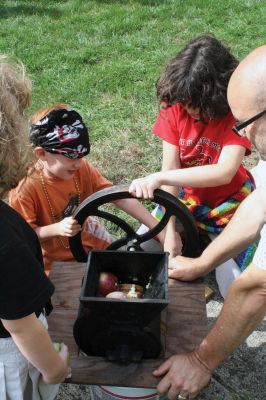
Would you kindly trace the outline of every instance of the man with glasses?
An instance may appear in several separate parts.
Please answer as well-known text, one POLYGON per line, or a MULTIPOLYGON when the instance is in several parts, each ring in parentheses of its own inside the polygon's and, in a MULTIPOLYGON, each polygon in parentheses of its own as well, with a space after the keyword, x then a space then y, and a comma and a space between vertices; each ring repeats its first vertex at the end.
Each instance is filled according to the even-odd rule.
POLYGON ((241 137, 246 136, 245 129, 247 126, 254 122, 258 119, 262 117, 266 112, 266 110, 264 110, 260 112, 254 115, 254 116, 243 122, 239 122, 233 126, 232 130, 241 137))
POLYGON ((228 88, 228 100, 233 114, 238 122, 233 128, 236 134, 247 136, 259 152, 261 160, 256 174, 259 179, 260 185, 239 207, 233 218, 224 230, 205 250, 199 258, 191 259, 178 256, 170 261, 170 277, 186 280, 185 274, 180 277, 180 270, 189 269, 190 280, 211 271, 222 262, 237 254, 260 236, 259 245, 252 262, 244 272, 235 280, 230 289, 221 312, 214 326, 196 350, 186 354, 172 356, 153 373, 158 377, 163 376, 157 387, 159 394, 168 393, 168 400, 181 399, 194 399, 202 388, 208 384, 213 372, 247 337, 256 327, 266 314, 266 158, 266 46, 262 46, 250 53, 239 65, 231 77, 228 88))

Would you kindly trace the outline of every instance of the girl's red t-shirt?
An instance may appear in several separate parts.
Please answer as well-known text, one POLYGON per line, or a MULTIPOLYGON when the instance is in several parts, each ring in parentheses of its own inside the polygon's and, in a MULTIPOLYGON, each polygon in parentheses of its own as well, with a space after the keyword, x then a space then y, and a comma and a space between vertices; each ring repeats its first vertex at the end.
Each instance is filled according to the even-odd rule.
MULTIPOLYGON (((182 106, 176 104, 170 107, 161 109, 153 128, 152 133, 169 143, 174 145, 179 148, 181 166, 183 168, 212 164, 216 164, 223 148, 229 145, 242 145, 246 150, 245 156, 251 154, 251 142, 246 138, 240 137, 232 131, 232 127, 236 122, 231 112, 227 114, 224 118, 217 120, 206 120, 207 124, 192 118, 182 106)), ((194 188, 188 187, 184 188, 187 195, 192 195, 197 198, 199 203, 214 208, 238 192, 247 178, 253 179, 249 172, 241 165, 231 182, 221 186, 205 188, 194 188)))

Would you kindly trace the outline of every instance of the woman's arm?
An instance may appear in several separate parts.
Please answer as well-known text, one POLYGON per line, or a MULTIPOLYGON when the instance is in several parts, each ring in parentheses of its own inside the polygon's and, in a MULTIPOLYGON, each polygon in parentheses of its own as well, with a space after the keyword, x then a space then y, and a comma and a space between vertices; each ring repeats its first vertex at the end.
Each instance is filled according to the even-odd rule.
POLYGON ((56 352, 51 341, 49 334, 42 324, 37 318, 35 314, 32 314, 28 316, 17 320, 1 320, 5 328, 11 335, 14 341, 21 352, 41 373, 45 382, 49 384, 53 384, 63 382, 68 375, 70 370, 67 364, 68 350, 64 344, 61 345, 61 349, 59 353, 56 352))
POLYGON ((206 165, 156 173, 143 178, 134 180, 130 187, 130 192, 135 193, 136 197, 152 198, 154 190, 162 185, 187 186, 202 188, 220 186, 230 183, 242 162, 245 152, 245 148, 239 145, 231 145, 225 147, 222 151, 217 164, 206 165))

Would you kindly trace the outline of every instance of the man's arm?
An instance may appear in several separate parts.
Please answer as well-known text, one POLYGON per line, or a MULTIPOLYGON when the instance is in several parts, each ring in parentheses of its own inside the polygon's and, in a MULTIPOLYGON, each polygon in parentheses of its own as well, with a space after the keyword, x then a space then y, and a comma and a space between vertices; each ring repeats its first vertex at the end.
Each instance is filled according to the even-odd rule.
POLYGON ((238 347, 256 327, 266 314, 266 270, 258 268, 253 263, 241 274, 233 284, 231 289, 228 294, 225 303, 218 320, 214 327, 198 348, 197 353, 202 361, 212 370, 214 369, 238 347))
POLYGON ((157 369, 154 373, 155 376, 165 375, 157 387, 159 394, 168 393, 169 400, 174 400, 178 393, 188 396, 192 399, 207 385, 211 377, 212 371, 230 355, 249 334, 251 333, 266 314, 266 270, 258 268, 251 264, 236 280, 231 287, 219 317, 216 323, 212 329, 196 350, 187 354, 173 356, 157 369))
POLYGON ((266 214, 266 190, 260 187, 247 197, 241 204, 233 217, 221 234, 219 234, 215 240, 211 242, 203 252, 200 257, 194 259, 178 256, 170 261, 169 277, 182 280, 192 280, 205 275, 223 262, 238 254, 246 248, 258 238, 260 230, 265 222, 266 214))

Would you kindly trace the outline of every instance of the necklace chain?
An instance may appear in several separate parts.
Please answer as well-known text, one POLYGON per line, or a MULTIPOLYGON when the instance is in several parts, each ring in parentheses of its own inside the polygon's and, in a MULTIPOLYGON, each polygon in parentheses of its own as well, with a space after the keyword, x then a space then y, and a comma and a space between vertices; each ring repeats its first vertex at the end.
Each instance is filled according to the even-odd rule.
MULTIPOLYGON (((53 223, 57 223, 58 222, 55 215, 51 202, 48 192, 47 187, 45 183, 44 176, 42 171, 39 171, 40 175, 41 184, 48 204, 52 220, 53 220, 53 223)), ((81 200, 81 194, 77 179, 75 178, 77 177, 73 176, 73 180, 77 191, 78 201, 78 205, 80 204, 81 200)), ((61 246, 66 249, 69 249, 70 247, 69 245, 64 243, 64 242, 60 236, 57 237, 57 238, 61 246)))

